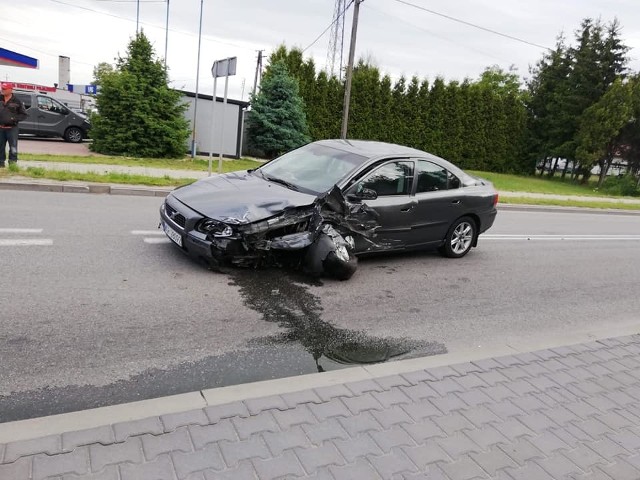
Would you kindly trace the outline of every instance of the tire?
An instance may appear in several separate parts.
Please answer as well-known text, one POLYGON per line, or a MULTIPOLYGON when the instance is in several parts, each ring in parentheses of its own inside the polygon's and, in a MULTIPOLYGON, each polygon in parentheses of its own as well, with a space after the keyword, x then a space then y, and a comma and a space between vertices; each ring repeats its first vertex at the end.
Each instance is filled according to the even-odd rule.
POLYGON ((329 225, 325 225, 314 242, 308 249, 303 260, 302 265, 303 271, 308 274, 317 277, 324 276, 341 280, 347 280, 352 277, 357 269, 357 259, 354 254, 349 243, 329 225))
POLYGON ((82 142, 83 138, 83 133, 81 129, 77 127, 68 127, 64 133, 64 140, 71 143, 78 143, 82 142))
POLYGON ((324 270, 327 275, 338 280, 344 281, 350 279, 354 274, 357 269, 358 262, 356 257, 349 251, 349 261, 342 260, 335 251, 329 253, 323 263, 324 270))
POLYGON ((447 233, 444 245, 439 249, 444 256, 451 258, 460 258, 464 256, 470 251, 473 246, 476 235, 476 225, 473 219, 466 216, 458 219, 452 224, 447 233))

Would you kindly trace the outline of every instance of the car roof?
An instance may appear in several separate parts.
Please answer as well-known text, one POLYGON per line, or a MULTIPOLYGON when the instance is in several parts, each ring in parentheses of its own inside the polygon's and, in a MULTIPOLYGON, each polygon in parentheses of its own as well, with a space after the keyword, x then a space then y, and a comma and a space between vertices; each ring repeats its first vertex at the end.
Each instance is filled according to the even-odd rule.
POLYGON ((396 155, 409 155, 432 156, 431 154, 412 148, 400 145, 378 141, 341 139, 330 139, 314 142, 326 146, 339 149, 370 158, 379 156, 396 155))
POLYGON ((413 148, 391 143, 377 141, 361 140, 328 139, 314 142, 314 143, 342 150, 365 157, 369 160, 377 158, 400 156, 409 156, 438 161, 442 166, 457 174, 465 173, 460 168, 448 161, 442 158, 427 152, 413 148))

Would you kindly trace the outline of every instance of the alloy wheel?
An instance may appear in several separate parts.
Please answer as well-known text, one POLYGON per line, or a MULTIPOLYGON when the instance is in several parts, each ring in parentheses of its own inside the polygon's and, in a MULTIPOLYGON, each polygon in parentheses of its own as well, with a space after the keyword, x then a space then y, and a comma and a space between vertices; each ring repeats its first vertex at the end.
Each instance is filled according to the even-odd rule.
POLYGON ((461 222, 455 229, 452 235, 451 242, 451 247, 452 251, 456 254, 461 254, 469 249, 473 240, 473 227, 470 223, 466 222, 461 222))

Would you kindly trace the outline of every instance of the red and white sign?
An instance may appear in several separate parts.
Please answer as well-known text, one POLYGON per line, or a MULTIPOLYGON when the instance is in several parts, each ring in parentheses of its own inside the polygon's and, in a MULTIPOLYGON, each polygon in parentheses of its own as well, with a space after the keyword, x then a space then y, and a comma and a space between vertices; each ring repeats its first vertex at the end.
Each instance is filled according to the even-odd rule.
POLYGON ((56 93, 56 87, 52 87, 40 85, 24 83, 13 83, 14 88, 18 89, 45 92, 49 92, 56 93))

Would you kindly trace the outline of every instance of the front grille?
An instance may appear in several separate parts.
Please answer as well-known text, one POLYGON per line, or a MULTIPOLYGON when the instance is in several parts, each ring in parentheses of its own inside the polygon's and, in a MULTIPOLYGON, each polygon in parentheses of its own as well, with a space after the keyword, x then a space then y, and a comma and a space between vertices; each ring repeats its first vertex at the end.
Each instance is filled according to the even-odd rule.
POLYGON ((176 210, 167 203, 165 205, 165 211, 168 217, 172 219, 174 223, 175 223, 184 229, 186 224, 186 220, 184 216, 176 211, 176 210))

